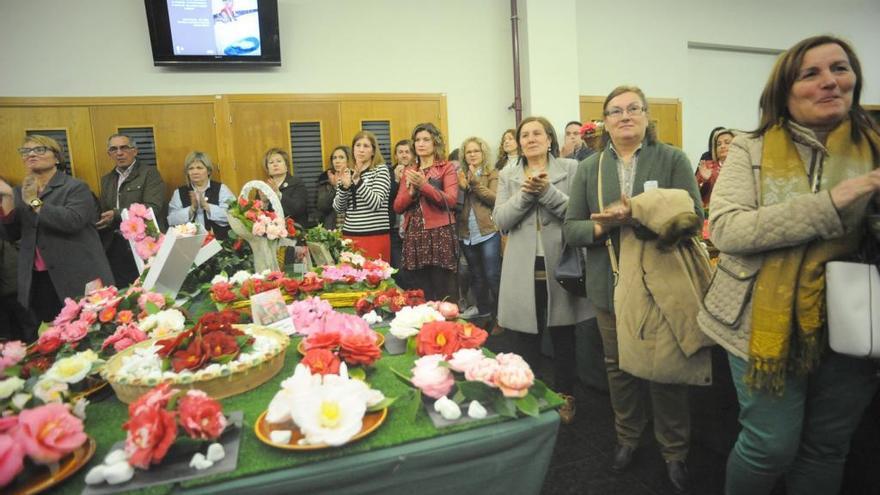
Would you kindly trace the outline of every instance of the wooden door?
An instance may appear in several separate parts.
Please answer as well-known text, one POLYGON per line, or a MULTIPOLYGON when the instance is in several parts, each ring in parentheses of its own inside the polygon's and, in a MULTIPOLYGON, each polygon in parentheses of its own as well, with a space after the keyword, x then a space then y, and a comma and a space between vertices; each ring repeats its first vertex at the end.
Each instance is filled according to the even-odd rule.
MULTIPOLYGON (((648 98, 649 119, 654 125, 657 131, 657 136, 659 141, 681 148, 682 144, 681 113, 681 103, 678 99, 660 98, 648 98)), ((605 97, 597 96, 580 96, 580 115, 581 121, 598 120, 603 120, 603 104, 605 97)))
POLYGON ((0 151, 0 176, 14 184, 19 184, 26 174, 26 170, 17 151, 25 134, 47 130, 56 131, 65 131, 67 136, 68 152, 67 160, 71 164, 73 175, 87 183, 92 190, 97 192, 99 188, 99 177, 96 167, 95 151, 92 132, 89 120, 89 108, 85 106, 8 106, 0 107, 0 151))
POLYGON ((191 151, 201 151, 208 154, 214 162, 214 179, 222 182, 226 165, 219 156, 214 125, 214 107, 212 102, 208 101, 202 103, 177 103, 127 104, 94 106, 91 110, 91 119, 94 136, 94 146, 97 151, 97 168, 100 177, 113 169, 113 163, 106 153, 107 138, 122 128, 143 127, 152 128, 154 137, 157 167, 166 185, 166 199, 170 198, 173 190, 186 183, 183 167, 184 159, 191 151))

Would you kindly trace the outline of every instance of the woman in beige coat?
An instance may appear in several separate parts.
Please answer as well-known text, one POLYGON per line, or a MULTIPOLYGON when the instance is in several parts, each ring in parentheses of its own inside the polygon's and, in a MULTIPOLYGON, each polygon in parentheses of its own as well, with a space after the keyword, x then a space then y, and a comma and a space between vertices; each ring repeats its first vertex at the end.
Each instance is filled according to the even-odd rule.
POLYGON ((549 330, 553 342, 556 390, 562 393, 566 401, 560 413, 564 421, 571 421, 574 415, 575 349, 574 324, 593 317, 593 310, 586 298, 571 295, 555 279, 554 269, 562 252, 562 224, 567 208, 570 185, 577 168, 575 160, 557 158, 558 142, 552 125, 543 117, 528 117, 517 128, 520 162, 501 171, 493 215, 499 229, 508 233, 508 241, 503 259, 498 312, 499 325, 517 332, 520 352, 535 370, 540 358, 541 333, 545 328, 549 330))

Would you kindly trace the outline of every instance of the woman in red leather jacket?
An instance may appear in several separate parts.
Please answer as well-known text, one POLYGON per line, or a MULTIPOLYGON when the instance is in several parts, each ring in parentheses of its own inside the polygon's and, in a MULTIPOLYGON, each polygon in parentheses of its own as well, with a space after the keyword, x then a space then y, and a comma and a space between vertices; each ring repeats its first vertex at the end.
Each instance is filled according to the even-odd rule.
POLYGON ((394 211, 403 215, 404 234, 402 256, 402 268, 410 272, 416 286, 424 288, 428 300, 448 300, 457 301, 456 275, 458 262, 457 243, 455 235, 455 210, 458 188, 455 164, 445 160, 445 143, 440 131, 432 123, 424 123, 416 126, 412 134, 412 138, 417 157, 416 163, 406 168, 394 204, 394 211))

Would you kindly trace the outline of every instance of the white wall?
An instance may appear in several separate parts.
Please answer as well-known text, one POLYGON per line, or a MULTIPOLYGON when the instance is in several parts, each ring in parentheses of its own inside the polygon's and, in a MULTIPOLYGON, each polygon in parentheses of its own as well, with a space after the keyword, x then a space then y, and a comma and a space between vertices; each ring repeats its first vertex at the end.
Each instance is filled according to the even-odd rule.
POLYGON ((506 109, 513 100, 509 3, 505 0, 478 1, 454 0, 431 2, 396 0, 279 0, 283 67, 271 69, 223 71, 195 71, 153 67, 143 0, 26 0, 6 6, 0 19, 0 39, 8 49, 0 51, 0 96, 65 96, 186 95, 228 93, 363 93, 390 92, 447 94, 450 142, 454 148, 468 135, 484 136, 489 142, 497 142, 503 129, 514 125, 514 113, 506 109))
POLYGON ((652 0, 629 0, 624 10, 615 0, 578 0, 580 92, 585 95, 605 95, 618 84, 640 85, 648 97, 680 98, 683 104, 683 134, 685 151, 694 163, 706 148, 709 130, 719 124, 735 126, 748 123, 749 115, 757 122, 757 101, 773 60, 768 56, 703 52, 687 49, 687 41, 784 49, 809 36, 826 33, 842 36, 853 43, 862 63, 864 72, 863 103, 880 103, 880 31, 877 24, 880 19, 880 3, 876 0, 740 0, 736 2, 697 0, 677 0, 673 2, 659 2, 652 0), (710 100, 706 85, 711 85, 715 98, 710 100), (717 77, 705 76, 714 72, 717 77))

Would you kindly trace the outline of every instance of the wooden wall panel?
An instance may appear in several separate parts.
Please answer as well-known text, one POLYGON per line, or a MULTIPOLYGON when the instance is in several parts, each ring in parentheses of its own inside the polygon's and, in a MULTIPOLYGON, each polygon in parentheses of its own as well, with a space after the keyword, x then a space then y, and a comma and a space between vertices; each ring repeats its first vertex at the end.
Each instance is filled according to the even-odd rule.
MULTIPOLYGON (((658 140, 682 148, 681 103, 678 99, 659 98, 655 99, 649 98, 649 115, 657 130, 658 140)), ((580 96, 580 117, 582 121, 603 119, 603 104, 605 97, 597 96, 580 96)))
MULTIPOLYGON (((390 120, 390 135, 392 145, 399 140, 411 138, 412 129, 421 122, 432 122, 448 137, 445 119, 445 105, 441 105, 441 99, 418 99, 402 101, 391 98, 386 99, 373 99, 342 101, 341 106, 341 126, 342 136, 345 144, 350 145, 352 137, 361 130, 361 123, 365 120, 390 120)), ((447 153, 459 145, 457 143, 447 143, 447 153)), ((390 162, 390 157, 384 157, 390 162)))
POLYGON ((99 175, 103 175, 113 169, 113 163, 106 153, 107 138, 121 127, 153 127, 156 146, 157 166, 166 184, 167 194, 169 198, 174 189, 184 184, 183 162, 188 153, 195 150, 207 153, 215 162, 215 177, 222 180, 225 165, 218 155, 214 123, 214 109, 212 103, 170 103, 158 104, 142 104, 95 106, 91 107, 91 121, 94 134, 94 146, 98 153, 98 162, 97 167, 99 175))
POLYGON ((21 106, 0 106, 0 175, 15 184, 19 184, 26 174, 26 170, 17 151, 27 130, 54 129, 67 129, 70 156, 68 158, 72 164, 74 175, 88 184, 94 191, 98 190, 99 179, 96 168, 94 147, 88 107, 56 106, 35 107, 21 106))

